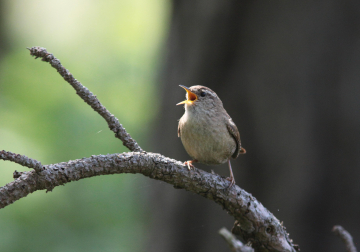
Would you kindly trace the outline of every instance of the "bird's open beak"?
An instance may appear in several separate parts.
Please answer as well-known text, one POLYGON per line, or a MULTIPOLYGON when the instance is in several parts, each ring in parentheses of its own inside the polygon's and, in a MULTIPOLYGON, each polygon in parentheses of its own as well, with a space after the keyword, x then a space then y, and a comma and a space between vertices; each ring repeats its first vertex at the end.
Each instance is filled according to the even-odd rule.
POLYGON ((197 95, 190 91, 188 87, 182 85, 178 85, 181 87, 185 89, 187 93, 187 100, 181 102, 175 105, 187 104, 191 104, 197 100, 198 99, 197 95))

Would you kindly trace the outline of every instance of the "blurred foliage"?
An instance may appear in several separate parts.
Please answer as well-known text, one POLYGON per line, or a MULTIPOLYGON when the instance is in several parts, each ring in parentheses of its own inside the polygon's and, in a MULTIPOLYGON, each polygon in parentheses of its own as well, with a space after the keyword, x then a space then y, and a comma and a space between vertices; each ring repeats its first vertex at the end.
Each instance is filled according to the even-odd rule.
MULTIPOLYGON (((168 23, 168 2, 161 0, 90 1, 8 0, 5 4, 6 36, 11 45, 0 63, 0 149, 22 154, 38 160, 44 164, 55 163, 100 154, 127 152, 119 140, 114 137, 104 120, 77 96, 71 86, 48 64, 30 57, 26 47, 42 46, 55 55, 74 76, 94 93, 110 112, 116 116, 132 136, 144 147, 150 130, 149 124, 157 111, 156 86, 155 80, 159 65, 160 53, 168 23)), ((91 178, 55 188, 52 193, 36 192, 0 210, 0 251, 143 251, 143 242, 146 237, 146 228, 149 218, 141 205, 146 201, 146 195, 142 192, 147 180, 139 175, 124 174, 91 178)), ((24 171, 29 170, 13 163, 0 161, 0 184, 4 185, 12 180, 13 170, 24 171)))

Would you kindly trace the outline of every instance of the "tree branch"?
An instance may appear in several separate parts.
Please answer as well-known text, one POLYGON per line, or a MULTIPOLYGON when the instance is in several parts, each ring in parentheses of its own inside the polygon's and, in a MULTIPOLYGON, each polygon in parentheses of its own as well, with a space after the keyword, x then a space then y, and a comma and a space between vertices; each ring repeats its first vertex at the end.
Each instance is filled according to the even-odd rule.
POLYGON ((357 252, 357 250, 353 242, 353 239, 349 232, 347 232, 342 226, 336 225, 338 226, 334 226, 332 230, 336 235, 340 237, 343 242, 345 243, 346 247, 346 251, 349 252, 357 252))
POLYGON ((3 150, 1 151, 0 152, 0 159, 5 160, 11 161, 19 164, 26 167, 31 168, 32 168, 38 173, 42 171, 44 169, 41 163, 41 162, 38 161, 27 157, 27 156, 17 154, 3 150))
POLYGON ((145 153, 124 129, 118 121, 97 99, 89 90, 80 84, 60 63, 53 55, 48 53, 44 48, 34 47, 29 49, 32 56, 41 57, 57 69, 61 76, 74 87, 78 95, 107 121, 110 129, 116 133, 116 137, 122 140, 125 146, 132 150, 139 150, 134 152, 93 156, 72 161, 42 166, 38 161, 31 159, 25 159, 24 155, 19 158, 9 158, 17 154, 1 151, 0 159, 13 161, 29 167, 28 162, 33 162, 35 167, 42 167, 42 170, 16 173, 15 180, 0 188, 0 208, 7 206, 35 191, 40 190, 52 191, 56 186, 63 185, 69 182, 100 175, 128 173, 138 173, 151 178, 163 181, 172 185, 176 188, 181 188, 209 199, 222 206, 236 221, 236 229, 245 241, 250 241, 255 251, 270 251, 293 252, 298 251, 298 247, 293 244, 281 222, 259 202, 253 196, 237 186, 228 189, 229 181, 215 174, 196 169, 189 171, 181 162, 153 153, 145 153))
POLYGON ((219 233, 225 240, 228 244, 232 252, 254 252, 254 250, 252 248, 245 245, 240 241, 229 231, 225 228, 221 228, 219 231, 219 233))
POLYGON ((197 194, 214 201, 221 206, 240 223, 242 237, 246 240, 250 240, 257 251, 295 251, 292 243, 280 222, 259 202, 250 194, 237 186, 235 186, 228 190, 229 182, 218 175, 209 173, 202 170, 196 169, 190 171, 184 166, 182 162, 171 159, 155 153, 133 152, 126 153, 102 155, 49 165, 44 165, 45 169, 39 174, 34 171, 24 172, 15 180, 0 188, 0 209, 20 199, 37 190, 45 190, 50 191, 57 186, 82 179, 100 175, 130 173, 139 173, 145 176, 171 184, 176 188, 180 188, 197 194))
POLYGON ((48 165, 44 165, 45 169, 39 174, 33 171, 22 173, 20 177, 1 188, 0 189, 0 209, 31 193, 38 190, 44 190, 51 191, 54 187, 85 178, 102 175, 125 173, 139 173, 145 176, 172 184, 176 188, 181 188, 197 194, 214 201, 221 206, 240 223, 243 236, 252 242, 255 249, 258 248, 262 251, 295 251, 287 235, 279 221, 259 202, 247 192, 236 186, 228 190, 229 182, 218 175, 209 173, 202 170, 196 169, 190 171, 184 166, 182 162, 171 159, 155 153, 133 152, 128 153, 101 155, 71 161, 48 165))
POLYGON ((115 137, 119 138, 128 149, 132 151, 143 151, 134 139, 128 134, 123 126, 119 123, 118 119, 107 110, 100 102, 95 95, 91 92, 77 80, 73 76, 70 72, 61 65, 60 61, 56 58, 44 48, 40 47, 27 48, 30 50, 30 55, 35 56, 35 60, 40 57, 44 61, 50 63, 65 80, 75 89, 77 94, 89 105, 106 120, 110 129, 115 133, 115 137))

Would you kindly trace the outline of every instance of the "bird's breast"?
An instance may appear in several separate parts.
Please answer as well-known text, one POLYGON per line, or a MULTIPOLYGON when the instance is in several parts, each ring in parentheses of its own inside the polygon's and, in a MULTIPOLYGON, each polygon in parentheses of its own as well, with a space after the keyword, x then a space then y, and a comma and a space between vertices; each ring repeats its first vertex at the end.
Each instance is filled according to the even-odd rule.
POLYGON ((220 164, 224 163, 229 159, 236 149, 236 145, 235 141, 229 133, 224 120, 217 118, 217 119, 206 114, 198 114, 194 113, 192 114, 186 111, 185 113, 179 122, 180 132, 181 130, 180 137, 185 149, 192 158, 196 159, 200 162, 206 164, 220 164))

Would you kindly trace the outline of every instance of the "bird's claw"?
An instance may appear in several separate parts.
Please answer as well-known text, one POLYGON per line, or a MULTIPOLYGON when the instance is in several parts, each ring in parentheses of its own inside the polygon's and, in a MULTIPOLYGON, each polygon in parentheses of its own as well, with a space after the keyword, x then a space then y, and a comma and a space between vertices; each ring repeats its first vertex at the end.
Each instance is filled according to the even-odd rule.
POLYGON ((189 171, 194 169, 195 168, 193 164, 191 163, 194 161, 186 161, 185 163, 184 161, 184 166, 187 166, 189 171))
POLYGON ((226 180, 230 181, 230 184, 228 188, 230 189, 231 187, 235 185, 235 179, 232 177, 227 177, 226 180))

